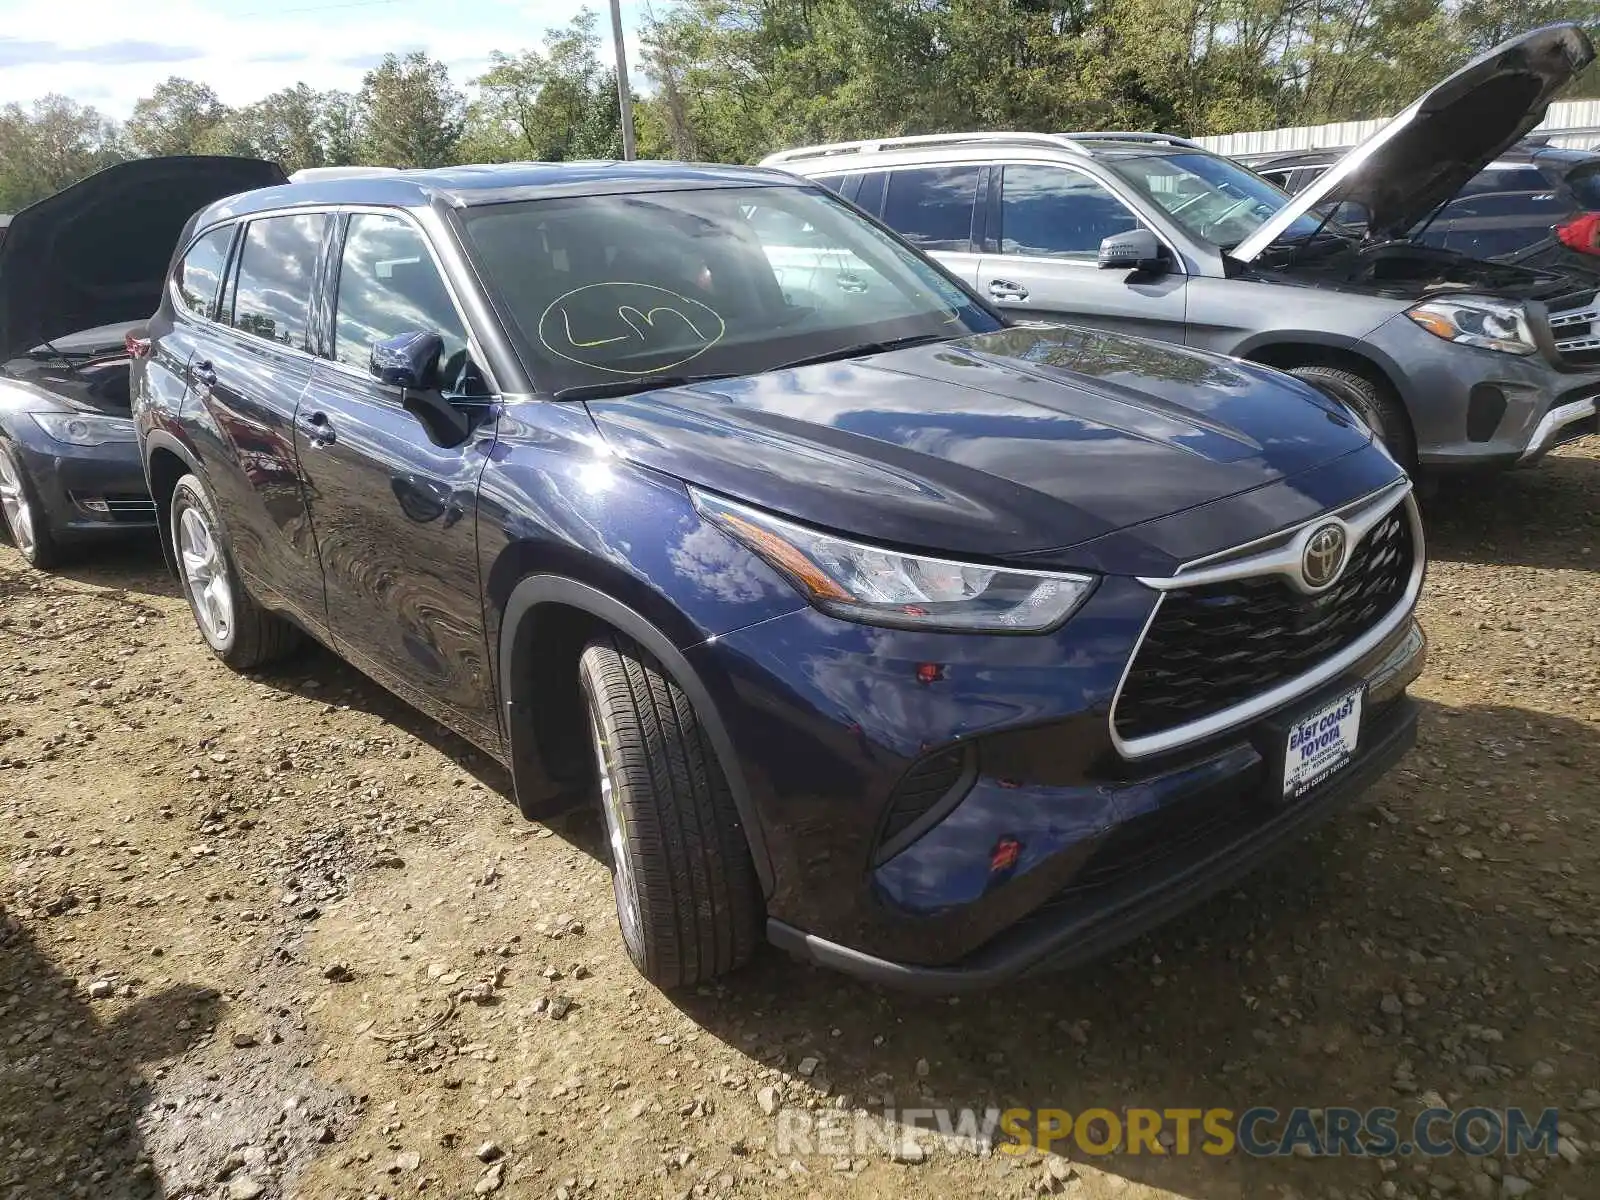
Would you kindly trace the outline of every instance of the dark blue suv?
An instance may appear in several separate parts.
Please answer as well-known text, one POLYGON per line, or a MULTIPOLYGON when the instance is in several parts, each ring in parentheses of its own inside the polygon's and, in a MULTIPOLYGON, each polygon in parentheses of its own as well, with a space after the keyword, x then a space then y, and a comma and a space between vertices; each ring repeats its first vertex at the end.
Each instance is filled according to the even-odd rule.
POLYGON ((737 968, 762 940, 857 975, 933 991, 973 986, 1099 953, 1234 878, 1378 778, 1414 740, 1415 710, 1404 694, 1425 653, 1413 612, 1425 568, 1421 530, 1407 477, 1339 403, 1269 368, 1096 330, 1009 323, 940 267, 824 188, 765 170, 651 163, 481 166, 310 182, 248 192, 197 213, 181 241, 135 382, 136 427, 170 555, 207 644, 228 665, 251 670, 311 636, 509 765, 522 811, 539 818, 600 799, 623 938, 641 972, 669 987, 737 968))

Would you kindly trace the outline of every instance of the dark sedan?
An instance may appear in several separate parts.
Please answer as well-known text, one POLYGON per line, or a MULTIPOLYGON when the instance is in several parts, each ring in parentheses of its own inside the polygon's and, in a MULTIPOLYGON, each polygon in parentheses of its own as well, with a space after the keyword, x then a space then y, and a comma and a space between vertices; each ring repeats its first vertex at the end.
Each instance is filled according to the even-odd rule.
POLYGON ((0 529, 33 565, 46 569, 77 544, 154 527, 155 512, 145 484, 129 407, 129 363, 143 345, 139 330, 157 305, 172 243, 193 211, 223 196, 283 180, 276 164, 241 158, 179 157, 138 160, 109 168, 14 215, 0 243, 0 529))

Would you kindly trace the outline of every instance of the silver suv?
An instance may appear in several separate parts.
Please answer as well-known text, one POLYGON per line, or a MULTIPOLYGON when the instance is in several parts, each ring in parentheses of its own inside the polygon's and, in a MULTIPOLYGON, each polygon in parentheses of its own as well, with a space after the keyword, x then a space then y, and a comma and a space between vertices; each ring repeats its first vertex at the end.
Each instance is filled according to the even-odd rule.
POLYGON ((1476 173, 1540 122, 1552 97, 1595 56, 1589 38, 1574 25, 1556 25, 1508 41, 1445 80, 1293 198, 1243 167, 1182 138, 1146 133, 970 133, 893 138, 790 149, 762 162, 821 182, 889 225, 1014 316, 1118 329, 1266 363, 1302 377, 1360 413, 1403 464, 1430 469, 1532 464, 1554 446, 1596 431, 1600 381, 1600 309, 1591 280, 1476 260, 1414 241, 1416 231, 1476 173), (1361 229, 1333 220, 1355 212, 1361 229))

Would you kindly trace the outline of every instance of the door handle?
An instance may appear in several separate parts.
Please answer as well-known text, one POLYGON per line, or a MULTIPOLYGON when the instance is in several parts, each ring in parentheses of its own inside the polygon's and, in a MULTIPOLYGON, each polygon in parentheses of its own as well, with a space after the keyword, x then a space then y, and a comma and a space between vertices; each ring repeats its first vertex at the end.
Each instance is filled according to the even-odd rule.
POLYGON ((320 411, 316 411, 297 419, 297 425, 301 433, 314 448, 324 447, 336 441, 336 433, 326 414, 320 411))
POLYGON ((211 362, 207 361, 201 361, 193 365, 192 372, 194 380, 201 386, 209 389, 215 386, 217 382, 217 374, 211 362))
POLYGON ((990 296, 998 300, 1014 300, 1019 301, 1026 300, 1029 294, 1027 289, 1021 285, 1007 280, 995 279, 990 281, 988 288, 990 296))

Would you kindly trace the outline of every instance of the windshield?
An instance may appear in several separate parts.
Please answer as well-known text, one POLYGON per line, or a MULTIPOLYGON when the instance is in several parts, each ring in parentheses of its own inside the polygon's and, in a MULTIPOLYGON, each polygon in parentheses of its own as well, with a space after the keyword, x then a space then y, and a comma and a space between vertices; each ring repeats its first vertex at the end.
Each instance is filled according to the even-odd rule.
MULTIPOLYGON (((1191 235, 1227 250, 1237 245, 1290 201, 1288 195, 1256 174, 1226 159, 1200 152, 1109 160, 1107 164, 1141 193, 1165 211, 1191 235)), ((1285 239, 1310 236, 1318 229, 1318 218, 1302 215, 1282 234, 1285 239)))
POLYGON ((795 185, 555 198, 481 206, 463 212, 464 232, 494 300, 541 390, 550 393, 639 380, 643 389, 652 378, 757 373, 797 360, 842 353, 863 344, 965 336, 1001 327, 994 315, 917 253, 818 187, 795 185))

